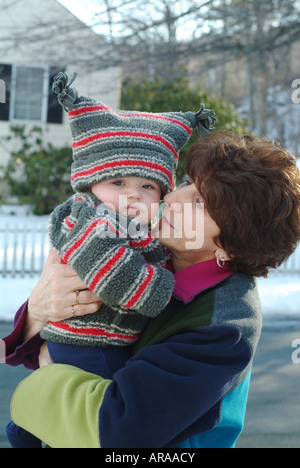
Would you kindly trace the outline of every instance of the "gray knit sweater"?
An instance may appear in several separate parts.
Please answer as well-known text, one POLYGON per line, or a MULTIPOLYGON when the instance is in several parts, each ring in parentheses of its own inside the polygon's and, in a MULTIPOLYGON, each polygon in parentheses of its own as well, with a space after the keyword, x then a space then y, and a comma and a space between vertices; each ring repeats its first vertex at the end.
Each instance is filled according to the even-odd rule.
POLYGON ((90 193, 80 193, 75 195, 63 204, 55 209, 51 216, 49 230, 51 244, 61 258, 62 263, 71 265, 82 280, 104 303, 97 313, 80 317, 75 317, 63 322, 50 323, 41 331, 41 337, 46 340, 80 346, 102 347, 110 345, 117 346, 128 346, 137 340, 150 318, 158 316, 169 302, 174 288, 174 275, 164 268, 167 259, 163 248, 158 241, 137 231, 138 227, 132 219, 121 216, 109 210, 90 193), (132 237, 128 237, 128 230, 132 237))

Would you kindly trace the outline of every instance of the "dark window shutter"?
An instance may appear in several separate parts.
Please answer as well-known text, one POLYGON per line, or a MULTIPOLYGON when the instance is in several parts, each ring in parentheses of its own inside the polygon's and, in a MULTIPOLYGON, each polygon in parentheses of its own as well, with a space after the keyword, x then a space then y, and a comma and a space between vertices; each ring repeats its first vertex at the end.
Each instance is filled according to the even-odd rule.
POLYGON ((63 110, 62 106, 58 103, 57 96, 53 93, 52 88, 53 80, 56 75, 61 71, 64 71, 64 69, 55 67, 51 67, 50 69, 49 78, 49 88, 48 107, 47 122, 49 123, 58 124, 62 124, 63 120, 63 110))
POLYGON ((0 79, 4 81, 5 82, 6 92, 6 102, 4 103, 0 103, 0 121, 9 121, 10 96, 11 88, 11 87, 12 65, 2 64, 0 64, 0 79))

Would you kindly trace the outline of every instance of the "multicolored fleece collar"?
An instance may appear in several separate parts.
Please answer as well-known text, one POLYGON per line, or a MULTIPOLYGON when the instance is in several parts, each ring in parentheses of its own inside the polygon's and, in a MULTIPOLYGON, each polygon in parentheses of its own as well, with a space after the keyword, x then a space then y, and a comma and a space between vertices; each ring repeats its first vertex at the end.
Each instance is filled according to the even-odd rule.
POLYGON ((229 262, 225 264, 224 268, 220 268, 217 264, 216 260, 211 260, 199 263, 186 268, 174 274, 175 282, 175 287, 172 295, 181 300, 186 304, 192 301, 196 295, 220 283, 231 276, 236 273, 230 268, 229 262))

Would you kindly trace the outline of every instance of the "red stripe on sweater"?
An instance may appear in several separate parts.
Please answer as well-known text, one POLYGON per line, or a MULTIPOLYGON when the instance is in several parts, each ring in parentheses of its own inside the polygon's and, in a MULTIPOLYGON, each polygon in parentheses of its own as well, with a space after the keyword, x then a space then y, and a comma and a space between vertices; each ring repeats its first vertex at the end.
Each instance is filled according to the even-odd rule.
POLYGON ((116 161, 108 162, 104 164, 73 174, 72 178, 72 182, 77 178, 90 176, 100 171, 112 168, 128 166, 132 166, 133 167, 138 166, 138 167, 142 166, 150 169, 159 171, 165 174, 168 178, 174 190, 174 183, 172 177, 171 172, 164 167, 158 164, 144 161, 140 160, 123 160, 121 161, 116 161))
POLYGON ((72 231, 74 228, 75 224, 73 223, 69 220, 69 216, 67 216, 64 221, 65 221, 65 223, 70 230, 72 231))
POLYGON ((91 282, 89 286, 90 290, 94 291, 97 285, 103 277, 104 276, 109 273, 114 266, 120 261, 121 261, 126 251, 126 247, 120 247, 116 253, 112 258, 108 260, 106 264, 102 267, 100 269, 95 276, 91 282))
POLYGON ((127 113, 117 112, 104 105, 94 106, 85 107, 69 112, 69 117, 77 116, 91 112, 95 112, 103 110, 106 110, 118 116, 127 118, 136 117, 154 118, 155 119, 169 121, 175 124, 181 126, 190 136, 193 132, 193 130, 185 124, 179 120, 165 116, 158 115, 149 113, 137 112, 131 113, 127 113))
POLYGON ((153 238, 149 236, 147 239, 139 241, 134 241, 130 240, 129 243, 130 247, 133 248, 143 248, 148 246, 149 245, 153 242, 153 238))
POLYGON ((88 237, 97 226, 99 224, 103 224, 107 225, 112 232, 118 236, 119 236, 119 234, 107 219, 96 219, 88 228, 84 233, 69 249, 62 258, 62 260, 61 260, 63 264, 68 264, 69 259, 71 255, 75 253, 78 248, 85 242, 88 237))
POLYGON ((88 228, 85 232, 72 246, 66 253, 62 259, 63 263, 68 263, 70 257, 82 244, 87 238, 96 226, 99 220, 95 220, 88 228))
POLYGON ((98 225, 104 225, 108 226, 109 230, 113 233, 118 237, 120 237, 120 234, 118 230, 106 219, 99 219, 98 221, 98 225))
POLYGON ((147 275, 145 280, 144 281, 139 287, 134 295, 128 302, 128 303, 123 306, 125 308, 131 309, 133 308, 144 293, 152 279, 153 279, 155 271, 153 266, 149 265, 148 264, 146 268, 147 270, 147 275))
POLYGON ((112 132, 109 131, 104 133, 99 133, 95 135, 85 138, 77 142, 73 142, 72 148, 74 149, 88 145, 90 143, 103 139, 107 139, 116 137, 143 138, 156 141, 161 143, 172 152, 177 160, 179 156, 172 145, 164 138, 157 135, 149 134, 151 133, 135 132, 124 131, 112 132))
POLYGON ((75 327, 65 322, 49 322, 50 325, 54 327, 76 335, 94 336, 95 337, 105 336, 109 338, 116 338, 121 340, 125 340, 129 342, 137 340, 141 334, 129 335, 125 335, 125 334, 109 332, 104 329, 92 327, 75 327))

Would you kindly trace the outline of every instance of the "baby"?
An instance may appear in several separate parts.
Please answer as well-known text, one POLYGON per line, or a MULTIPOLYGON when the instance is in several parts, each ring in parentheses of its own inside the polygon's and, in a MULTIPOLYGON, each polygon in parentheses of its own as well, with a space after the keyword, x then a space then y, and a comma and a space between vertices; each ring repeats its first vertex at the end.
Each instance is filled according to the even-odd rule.
MULTIPOLYGON (((85 284, 104 302, 97 313, 77 318, 75 305, 72 318, 63 322, 51 322, 41 331, 41 337, 48 341, 49 354, 54 362, 72 365, 109 379, 123 366, 130 355, 130 346, 136 342, 150 319, 156 317, 164 310, 171 298, 174 286, 173 274, 165 268, 167 259, 163 247, 149 233, 148 226, 157 213, 160 201, 166 193, 174 188, 179 151, 188 141, 197 126, 200 133, 207 132, 214 120, 213 113, 202 108, 198 114, 188 113, 149 114, 140 112, 116 111, 109 108, 102 103, 83 96, 79 97, 75 89, 69 87, 67 74, 61 73, 55 78, 53 89, 60 103, 68 112, 73 140, 72 185, 76 194, 60 206, 51 214, 49 232, 51 243, 60 256, 62 263, 71 265, 85 284)), ((9 440, 14 447, 40 447, 40 441, 11 423, 7 430, 9 440)))

